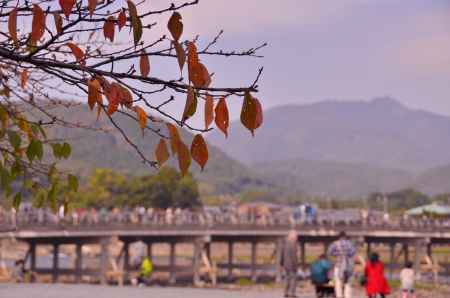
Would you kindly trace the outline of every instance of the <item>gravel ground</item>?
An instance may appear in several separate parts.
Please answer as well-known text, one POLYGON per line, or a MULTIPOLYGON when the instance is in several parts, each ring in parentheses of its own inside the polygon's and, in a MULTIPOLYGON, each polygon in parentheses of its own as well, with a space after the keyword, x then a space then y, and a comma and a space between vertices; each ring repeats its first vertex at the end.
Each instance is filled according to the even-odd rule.
MULTIPOLYGON (((127 286, 125 287, 89 285, 43 284, 0 284, 0 298, 7 298, 80 298, 143 298, 147 297, 160 298, 261 298, 271 298, 282 297, 282 291, 279 289, 263 291, 255 290, 227 290, 205 289, 181 288, 156 287, 140 288, 127 286)), ((313 295, 303 295, 301 297, 309 298, 313 295)))

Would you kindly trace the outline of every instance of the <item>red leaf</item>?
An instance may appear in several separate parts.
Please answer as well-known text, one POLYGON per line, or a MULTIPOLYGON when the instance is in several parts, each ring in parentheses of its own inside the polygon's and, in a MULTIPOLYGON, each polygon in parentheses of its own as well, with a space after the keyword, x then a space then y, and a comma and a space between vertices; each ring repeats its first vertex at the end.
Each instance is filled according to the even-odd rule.
POLYGON ((54 20, 56 29, 58 34, 61 34, 63 25, 63 21, 61 15, 57 13, 53 13, 54 20))
POLYGON ((114 42, 115 28, 115 19, 113 16, 109 16, 105 22, 104 21, 103 31, 105 38, 105 39, 109 39, 112 42, 114 42))
POLYGON ((257 113, 256 120, 255 129, 259 128, 262 125, 263 121, 263 113, 262 106, 258 99, 254 97, 254 99, 256 103, 257 113))
POLYGON ((16 46, 18 45, 17 30, 17 8, 14 8, 9 14, 8 25, 9 33, 11 38, 16 46))
POLYGON ((180 139, 177 144, 178 158, 179 168, 182 176, 183 176, 187 173, 190 166, 191 160, 191 158, 189 150, 187 146, 180 139))
POLYGON ((126 24, 127 18, 125 12, 125 11, 126 10, 122 9, 118 16, 118 22, 119 32, 126 24))
POLYGON ((85 64, 85 54, 78 46, 71 42, 67 43, 66 42, 66 46, 68 46, 71 50, 77 61, 79 63, 84 66, 85 64))
POLYGON ((72 10, 74 6, 76 1, 74 0, 59 0, 59 3, 63 11, 63 12, 67 18, 68 18, 71 13, 72 10))
POLYGON ((205 107, 205 129, 208 129, 209 125, 210 126, 214 119, 214 103, 213 98, 211 95, 207 94, 206 96, 205 107))
POLYGON ((250 93, 250 92, 246 91, 245 94, 240 117, 241 123, 248 129, 249 129, 253 136, 256 127, 257 109, 256 102, 250 93))
POLYGON ((149 75, 150 69, 150 64, 149 59, 145 51, 143 51, 141 52, 140 61, 140 71, 142 76, 146 77, 149 75))
POLYGON ((89 15, 92 16, 96 8, 97 4, 97 0, 88 0, 88 3, 89 15))
POLYGON ((215 111, 215 122, 218 128, 224 133, 226 138, 228 136, 228 132, 227 132, 229 124, 229 115, 227 105, 225 99, 226 98, 221 98, 216 106, 215 111))
POLYGON ((187 96, 184 110, 182 118, 182 122, 184 122, 195 114, 197 106, 197 98, 195 94, 194 89, 190 86, 189 85, 187 92, 187 96))
POLYGON ((155 156, 158 163, 160 167, 168 160, 169 156, 169 154, 165 140, 161 138, 155 150, 155 156))
POLYGON ((194 138, 192 143, 191 146, 191 153, 192 159, 194 159, 200 166, 202 170, 203 170, 208 160, 208 150, 207 145, 202 135, 201 134, 197 134, 194 138))
POLYGON ((178 63, 180 68, 181 73, 186 61, 186 54, 182 46, 178 41, 174 41, 173 43, 177 56, 178 63))
POLYGON ((181 16, 178 12, 175 11, 170 18, 167 25, 170 32, 172 36, 175 41, 179 41, 183 31, 183 24, 181 21, 182 17, 181 16))
POLYGON ((201 63, 200 62, 196 64, 195 64, 190 67, 189 68, 189 77, 194 86, 200 88, 206 88, 210 86, 211 80, 209 73, 205 66, 201 63))
POLYGON ((178 143, 180 140, 180 136, 179 134, 176 126, 170 123, 166 123, 167 128, 168 128, 170 139, 172 153, 173 155, 177 154, 177 151, 178 143))
POLYGON ((45 30, 46 16, 44 12, 38 5, 34 4, 33 5, 32 11, 33 17, 32 22, 31 43, 34 44, 38 42, 42 37, 44 34, 45 30))

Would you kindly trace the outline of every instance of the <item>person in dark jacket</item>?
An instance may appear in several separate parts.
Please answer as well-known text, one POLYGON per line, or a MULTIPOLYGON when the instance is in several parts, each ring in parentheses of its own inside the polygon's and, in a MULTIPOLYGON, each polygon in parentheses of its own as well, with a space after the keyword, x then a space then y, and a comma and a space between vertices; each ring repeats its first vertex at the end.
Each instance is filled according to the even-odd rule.
POLYGON ((285 273, 286 281, 286 286, 284 294, 284 297, 296 297, 297 276, 298 266, 298 258, 297 254, 298 248, 298 236, 296 230, 291 230, 288 234, 283 248, 282 261, 283 268, 285 273))
POLYGON ((317 297, 325 297, 328 293, 328 288, 325 287, 328 283, 330 281, 329 276, 329 272, 331 268, 331 262, 327 259, 325 254, 321 254, 317 260, 312 263, 310 268, 311 276, 311 280, 315 287, 317 297))

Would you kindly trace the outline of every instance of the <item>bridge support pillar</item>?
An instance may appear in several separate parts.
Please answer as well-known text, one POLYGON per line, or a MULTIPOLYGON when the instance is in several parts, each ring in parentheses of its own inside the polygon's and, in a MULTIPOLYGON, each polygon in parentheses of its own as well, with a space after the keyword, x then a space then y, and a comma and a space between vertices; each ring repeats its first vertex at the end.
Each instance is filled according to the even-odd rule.
POLYGON ((254 282, 258 281, 257 280, 256 267, 257 249, 257 243, 256 241, 252 241, 251 244, 251 280, 254 282))
POLYGON ((234 243, 231 241, 229 241, 228 244, 228 279, 230 282, 233 278, 233 255, 234 243))
POLYGON ((193 284, 196 286, 200 284, 200 266, 201 264, 202 256, 201 256, 204 245, 202 242, 197 240, 194 244, 193 261, 193 284))
POLYGON ((59 273, 59 243, 53 243, 53 258, 52 277, 52 282, 55 283, 58 281, 59 273))
MULTIPOLYGON (((30 253, 30 269, 32 273, 35 273, 36 269, 36 243, 34 242, 30 242, 29 245, 30 245, 29 249, 30 253)), ((31 280, 34 281, 33 277, 31 280)))
POLYGON ((80 283, 82 280, 82 244, 83 243, 80 242, 76 243, 76 250, 75 269, 75 281, 76 283, 80 283))
POLYGON ((109 261, 109 251, 108 247, 109 243, 109 239, 107 238, 102 238, 100 241, 101 248, 100 263, 100 283, 102 284, 106 284, 106 273, 108 269, 109 261))
POLYGON ((123 250, 123 254, 124 260, 123 259, 124 277, 124 281, 125 283, 128 282, 129 278, 130 262, 129 246, 129 242, 124 242, 123 250))
POLYGON ((395 248, 396 244, 395 243, 391 243, 389 244, 390 248, 390 253, 389 270, 389 279, 393 280, 393 274, 395 263, 395 248))
POLYGON ((301 250, 301 265, 303 271, 306 267, 306 243, 303 241, 300 242, 301 250))
POLYGON ((403 245, 404 260, 404 264, 407 264, 405 263, 409 262, 409 244, 405 243, 403 245))
POLYGON ((152 262, 153 264, 153 254, 152 243, 150 242, 151 243, 146 243, 147 245, 147 256, 152 262))
POLYGON ((176 263, 176 243, 177 242, 173 241, 171 242, 170 243, 170 255, 169 259, 170 263, 169 265, 170 269, 169 276, 169 284, 173 284, 172 285, 176 283, 176 267, 175 269, 176 263))
POLYGON ((276 245, 276 250, 275 269, 276 272, 275 281, 278 283, 282 281, 282 263, 283 243, 283 239, 278 239, 276 245))

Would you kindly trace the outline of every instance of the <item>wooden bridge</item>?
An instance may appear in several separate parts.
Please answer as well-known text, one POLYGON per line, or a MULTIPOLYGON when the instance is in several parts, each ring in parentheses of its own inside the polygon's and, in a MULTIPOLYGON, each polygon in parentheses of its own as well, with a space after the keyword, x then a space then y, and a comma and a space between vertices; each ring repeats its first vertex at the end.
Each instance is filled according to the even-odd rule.
MULTIPOLYGON (((272 226, 268 227, 251 225, 186 226, 154 226, 132 225, 123 226, 112 225, 75 227, 71 226, 47 227, 24 227, 17 230, 0 232, 0 238, 13 238, 28 244, 28 257, 31 271, 37 274, 50 274, 55 283, 61 275, 72 275, 78 283, 85 276, 96 276, 102 283, 106 282, 107 273, 111 256, 108 248, 113 238, 123 242, 122 250, 115 260, 124 264, 120 270, 126 283, 132 269, 130 265, 130 245, 138 241, 145 243, 147 247, 147 255, 153 259, 152 246, 161 243, 169 244, 169 262, 165 265, 154 265, 154 271, 169 272, 169 283, 175 283, 178 275, 189 273, 194 283, 199 283, 202 263, 206 257, 210 261, 211 251, 216 243, 225 243, 228 247, 227 262, 217 264, 218 269, 225 270, 227 278, 232 279, 236 269, 249 271, 252 279, 256 281, 261 271, 272 272, 276 281, 281 279, 281 244, 289 229, 289 226, 272 226), (101 245, 100 264, 97 269, 83 269, 83 259, 82 246, 92 244, 101 245), (59 249, 61 245, 71 245, 76 246, 74 268, 59 268, 59 249), (53 247, 51 268, 37 268, 36 263, 36 248, 41 245, 49 245, 53 247), (275 245, 275 261, 268 264, 257 263, 258 247, 261 243, 271 243, 275 245), (182 266, 176 263, 177 244, 188 243, 193 246, 192 264, 182 266), (250 243, 250 263, 240 263, 235 261, 235 243, 250 243)), ((359 245, 365 247, 368 254, 374 245, 383 244, 390 248, 390 262, 387 267, 392 275, 397 259, 396 252, 402 253, 405 262, 410 259, 409 253, 413 248, 415 266, 419 268, 421 258, 426 257, 433 260, 432 251, 435 246, 450 246, 450 228, 405 228, 348 226, 295 226, 299 234, 300 257, 301 265, 306 268, 307 245, 313 248, 325 251, 330 243, 336 239, 342 229, 359 245)), ((449 272, 448 263, 445 271, 449 272)))

